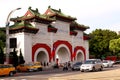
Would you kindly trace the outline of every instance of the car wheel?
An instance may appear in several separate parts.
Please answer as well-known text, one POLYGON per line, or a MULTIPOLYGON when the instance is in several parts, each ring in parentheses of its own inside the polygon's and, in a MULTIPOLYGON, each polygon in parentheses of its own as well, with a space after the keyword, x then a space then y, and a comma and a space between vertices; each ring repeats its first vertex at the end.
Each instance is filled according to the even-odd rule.
POLYGON ((81 72, 84 72, 84 70, 81 70, 81 72))
POLYGON ((103 67, 101 65, 100 71, 104 70, 103 69, 103 67))
POLYGON ((44 69, 40 68, 39 67, 39 71, 42 71, 44 69))
POLYGON ((13 76, 14 74, 15 73, 11 72, 10 71, 9 76, 13 76))
POLYGON ((72 70, 73 71, 74 71, 73 67, 72 70))
POLYGON ((95 71, 95 67, 93 67, 92 70, 93 73, 95 71))
POLYGON ((76 69, 79 71, 80 71, 80 69, 76 69))

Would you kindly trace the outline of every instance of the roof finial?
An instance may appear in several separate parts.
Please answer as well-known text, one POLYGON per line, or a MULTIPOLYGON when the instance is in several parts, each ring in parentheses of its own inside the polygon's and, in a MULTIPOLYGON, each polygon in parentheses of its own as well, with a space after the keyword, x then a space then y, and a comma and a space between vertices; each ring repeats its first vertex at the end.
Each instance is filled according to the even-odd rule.
POLYGON ((31 6, 28 8, 31 9, 31 6))
POLYGON ((49 8, 51 8, 50 4, 48 7, 49 8))
POLYGON ((38 8, 36 8, 36 12, 38 12, 38 8))
POLYGON ((61 9, 59 9, 59 12, 61 12, 61 9))

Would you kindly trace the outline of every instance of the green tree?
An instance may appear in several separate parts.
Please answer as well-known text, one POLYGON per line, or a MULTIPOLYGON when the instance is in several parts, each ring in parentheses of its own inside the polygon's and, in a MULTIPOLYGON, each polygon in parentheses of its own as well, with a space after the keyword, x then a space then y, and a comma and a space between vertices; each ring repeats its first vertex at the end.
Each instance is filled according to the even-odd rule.
POLYGON ((110 43, 109 48, 113 53, 113 55, 118 55, 118 54, 120 51, 120 38, 116 39, 114 39, 110 40, 110 43))
POLYGON ((0 46, 0 64, 4 64, 4 53, 2 48, 0 46))
POLYGON ((6 37, 5 33, 4 32, 0 30, 0 47, 3 48, 5 47, 6 37))
POLYGON ((118 37, 116 32, 108 30, 96 29, 96 30, 89 34, 89 35, 91 38, 89 41, 89 46, 90 54, 95 55, 97 59, 98 58, 102 58, 104 56, 108 55, 109 51, 110 53, 109 46, 109 41, 113 39, 116 39, 118 37))
POLYGON ((18 60, 19 60, 19 64, 24 64, 25 62, 24 57, 23 57, 21 49, 20 50, 20 54, 18 60))

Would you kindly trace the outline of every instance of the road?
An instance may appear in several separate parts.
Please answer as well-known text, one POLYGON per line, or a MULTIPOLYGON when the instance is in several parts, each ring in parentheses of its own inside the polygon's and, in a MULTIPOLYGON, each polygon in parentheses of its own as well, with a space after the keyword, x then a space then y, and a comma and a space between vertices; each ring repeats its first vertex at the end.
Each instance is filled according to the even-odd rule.
MULTIPOLYGON (((34 72, 25 72, 17 73, 15 76, 11 77, 6 76, 4 77, 0 77, 0 80, 48 80, 50 78, 60 77, 58 78, 62 77, 66 77, 69 76, 78 75, 79 74, 80 75, 85 74, 83 75, 90 73, 88 74, 92 74, 96 72, 87 72, 73 71, 69 70, 67 71, 63 71, 62 68, 60 69, 45 69, 44 71, 34 72)), ((104 72, 112 70, 115 70, 120 68, 120 65, 114 65, 114 67, 112 68, 104 68, 104 70, 102 71, 101 72, 105 73, 104 72)), ((58 79, 53 79, 56 80, 58 79)))

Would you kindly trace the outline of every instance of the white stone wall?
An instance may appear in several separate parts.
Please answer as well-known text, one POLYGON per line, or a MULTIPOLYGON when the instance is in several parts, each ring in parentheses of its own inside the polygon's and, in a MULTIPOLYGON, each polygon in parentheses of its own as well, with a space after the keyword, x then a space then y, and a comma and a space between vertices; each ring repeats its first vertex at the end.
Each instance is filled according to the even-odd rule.
POLYGON ((22 33, 24 32, 20 33, 12 34, 11 37, 16 37, 17 39, 17 50, 19 51, 21 48, 22 52, 22 53, 24 57, 25 61, 30 62, 32 61, 32 46, 36 44, 37 43, 41 43, 49 45, 51 48, 52 46, 52 44, 58 40, 61 40, 68 41, 73 47, 78 46, 83 46, 86 50, 86 58, 89 58, 89 44, 87 40, 85 42, 83 39, 83 31, 77 30, 76 31, 78 32, 77 36, 74 36, 69 34, 70 30, 70 23, 66 22, 63 22, 58 20, 54 23, 51 24, 59 30, 55 33, 51 32, 48 32, 48 26, 47 24, 43 24, 35 22, 30 23, 37 28, 39 29, 38 33, 34 34, 30 33, 22 33))
POLYGON ((37 26, 35 27, 39 29, 38 33, 32 36, 32 41, 33 45, 37 43, 46 43, 44 44, 49 43, 50 39, 50 34, 48 32, 48 25, 44 24, 36 23, 33 25, 37 26))
POLYGON ((78 30, 75 30, 79 33, 74 37, 74 46, 79 46, 77 45, 81 46, 84 46, 83 36, 83 32, 78 30))
POLYGON ((89 43, 86 39, 84 42, 84 46, 86 50, 86 59, 89 59, 89 43))
POLYGON ((15 33, 17 34, 12 34, 11 33, 10 38, 17 38, 17 49, 16 49, 18 52, 18 56, 20 51, 20 48, 23 54, 24 57, 24 33, 15 33))
POLYGON ((69 29, 70 23, 57 20, 56 22, 52 24, 54 27, 58 29, 54 37, 55 40, 64 40, 69 41, 70 34, 69 36, 70 27, 69 29))
POLYGON ((32 50, 32 43, 31 34, 27 33, 22 33, 24 32, 10 35, 10 38, 17 38, 17 49, 16 49, 18 52, 17 56, 18 55, 20 54, 20 48, 22 53, 22 54, 25 60, 25 61, 30 62, 32 61, 32 54, 31 56, 32 50))
POLYGON ((31 56, 32 52, 32 39, 31 34, 27 33, 24 33, 24 51, 25 55, 24 53, 25 58, 24 56, 25 61, 30 62, 32 62, 32 54, 31 56))

